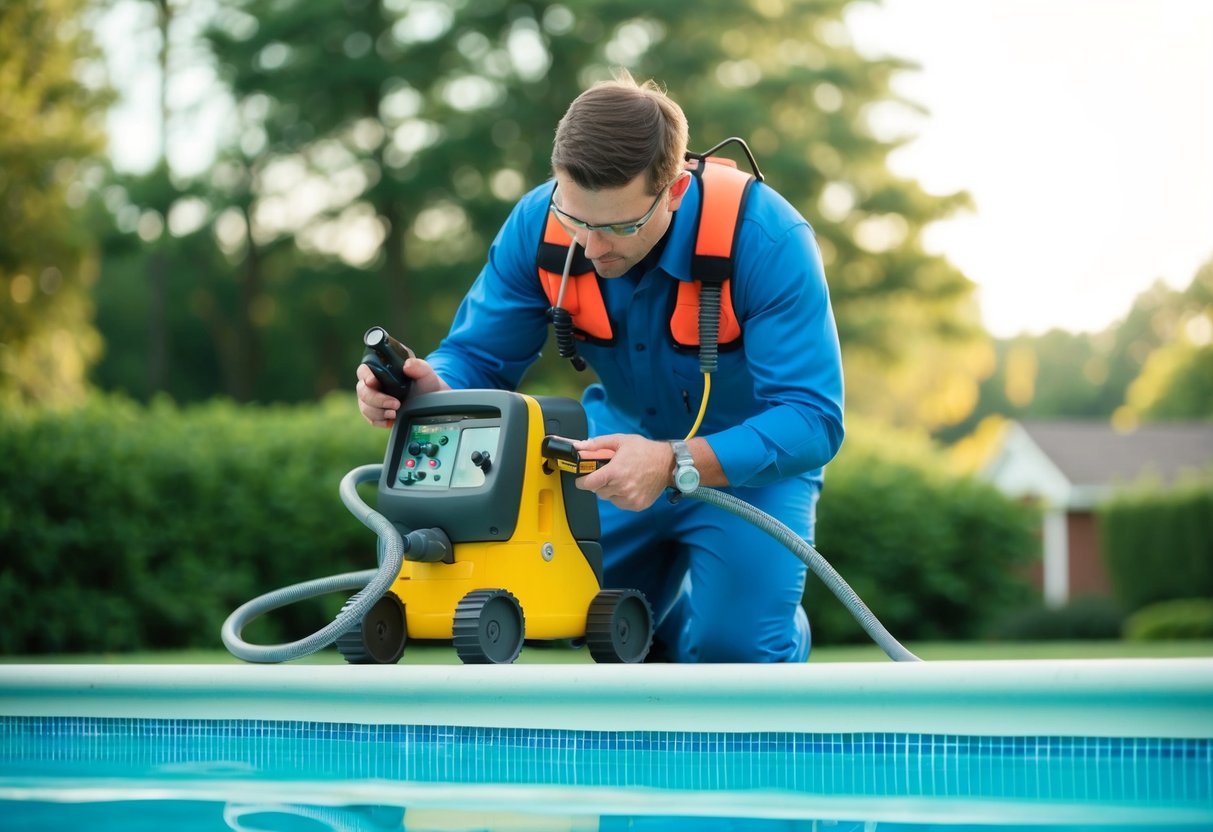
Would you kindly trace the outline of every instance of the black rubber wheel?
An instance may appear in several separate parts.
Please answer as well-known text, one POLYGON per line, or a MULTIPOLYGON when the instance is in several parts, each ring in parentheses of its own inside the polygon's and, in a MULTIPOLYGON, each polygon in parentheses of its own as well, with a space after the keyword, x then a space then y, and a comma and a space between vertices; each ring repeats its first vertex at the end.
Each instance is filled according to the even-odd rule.
POLYGON ((523 645, 525 629, 524 613, 514 595, 505 590, 474 590, 465 595, 456 608, 453 626, 453 644, 462 662, 468 664, 498 663, 507 664, 516 661, 523 645))
POLYGON ((407 643, 406 621, 404 606, 396 595, 389 591, 377 601, 358 624, 346 631, 336 642, 337 648, 349 664, 395 664, 401 659, 407 643))
POLYGON ((636 590, 601 590, 591 603, 587 616, 586 643, 594 660, 599 663, 641 663, 648 653, 652 643, 653 631, 651 606, 643 594, 636 590))

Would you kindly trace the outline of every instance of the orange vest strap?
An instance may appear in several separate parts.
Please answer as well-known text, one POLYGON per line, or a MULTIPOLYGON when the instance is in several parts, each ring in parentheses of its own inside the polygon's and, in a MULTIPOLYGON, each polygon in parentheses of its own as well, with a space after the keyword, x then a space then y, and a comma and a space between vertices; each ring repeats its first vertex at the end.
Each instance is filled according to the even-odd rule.
MULTIPOLYGON (((697 238, 691 266, 692 281, 680 281, 670 320, 670 332, 676 346, 696 349, 699 345, 699 299, 702 283, 720 284, 721 296, 718 343, 722 350, 739 342, 742 332, 731 301, 732 256, 746 195, 754 177, 739 170, 731 160, 709 156, 703 166, 690 160, 686 167, 699 179, 701 196, 697 221, 697 238)), ((574 333, 579 339, 603 345, 614 344, 614 335, 596 273, 579 244, 575 250, 562 305, 573 317, 574 333)), ((549 303, 555 307, 571 236, 549 211, 536 257, 537 271, 549 303)))
MULTIPOLYGON (((671 335, 678 346, 698 348, 699 344, 699 301, 702 284, 696 280, 680 282, 670 323, 671 335)), ((722 284, 719 324, 718 345, 723 348, 735 343, 740 339, 741 330, 731 303, 729 280, 722 284)))
MULTIPOLYGON (((584 249, 577 244, 570 267, 569 278, 561 305, 573 318, 575 336, 604 346, 614 343, 613 332, 596 274, 592 264, 584 255, 584 249)), ((552 213, 548 212, 544 233, 537 255, 537 269, 544 290, 551 306, 556 305, 569 245, 573 239, 552 213)))
POLYGON ((722 349, 740 340, 741 330, 731 300, 732 257, 746 195, 754 177, 739 170, 731 160, 709 157, 708 163, 701 166, 694 162, 687 164, 693 174, 699 177, 701 194, 695 250, 692 259, 692 280, 680 284, 670 324, 671 334, 676 344, 683 347, 698 347, 700 343, 699 330, 699 297, 702 283, 713 283, 721 285, 721 301, 718 336, 718 344, 722 349))

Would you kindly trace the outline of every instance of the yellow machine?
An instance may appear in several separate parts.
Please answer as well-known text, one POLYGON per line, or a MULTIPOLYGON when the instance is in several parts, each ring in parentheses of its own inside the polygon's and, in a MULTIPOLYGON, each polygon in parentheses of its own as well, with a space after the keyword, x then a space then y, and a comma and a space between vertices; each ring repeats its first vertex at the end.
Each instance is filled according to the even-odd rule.
POLYGON ((409 399, 398 414, 378 480, 378 510, 404 537, 424 529, 433 545, 413 546, 390 588, 353 627, 336 639, 339 650, 351 663, 394 663, 401 658, 408 639, 450 640, 464 663, 512 663, 526 640, 583 639, 596 662, 642 662, 652 641, 652 613, 646 598, 636 589, 602 589, 602 562, 596 496, 575 487, 574 476, 594 466, 577 460, 569 444, 553 437, 585 437, 587 425, 580 403, 568 398, 528 396, 494 389, 434 392, 409 399))
MULTIPOLYGON (((295 660, 334 643, 349 663, 396 663, 402 656, 409 639, 450 640, 464 663, 511 663, 517 658, 525 640, 582 640, 597 662, 642 662, 648 654, 653 638, 653 613, 647 598, 638 589, 604 588, 597 497, 575 487, 575 478, 605 462, 579 453, 571 440, 586 437, 588 425, 580 403, 568 398, 530 396, 498 390, 445 391, 413 396, 402 365, 413 353, 377 326, 364 334, 365 362, 385 392, 402 401, 382 465, 364 465, 347 472, 338 490, 345 506, 379 537, 379 568, 315 579, 269 592, 236 608, 223 623, 220 637, 231 653, 244 661, 269 663, 295 660), (344 590, 357 590, 334 620, 313 634, 286 644, 258 645, 243 640, 243 629, 259 616, 302 600, 344 590), (357 486, 378 482, 378 511, 364 503, 357 486)), ((728 493, 701 486, 692 465, 690 480, 675 479, 679 492, 742 517, 770 534, 818 575, 888 655, 898 661, 920 660, 892 637, 845 581, 812 546, 774 518, 728 493)))

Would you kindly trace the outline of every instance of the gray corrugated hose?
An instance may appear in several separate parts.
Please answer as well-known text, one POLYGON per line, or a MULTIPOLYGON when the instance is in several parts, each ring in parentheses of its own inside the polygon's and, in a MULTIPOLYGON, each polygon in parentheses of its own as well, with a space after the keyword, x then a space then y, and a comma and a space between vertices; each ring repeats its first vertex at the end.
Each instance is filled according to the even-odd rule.
POLYGON ((841 576, 814 548, 784 524, 753 506, 728 493, 700 486, 684 495, 703 501, 742 517, 767 533, 781 543, 806 564, 810 569, 848 609, 868 635, 895 661, 922 661, 894 638, 841 576))
POLYGON ((341 574, 289 586, 258 597, 237 608, 224 623, 221 631, 222 641, 233 655, 246 661, 260 663, 277 663, 303 657, 326 647, 355 625, 389 589, 400 571, 408 545, 393 524, 363 501, 356 491, 360 483, 379 480, 382 464, 360 466, 347 473, 340 483, 339 491, 342 501, 355 517, 378 535, 381 543, 382 559, 379 568, 341 574), (325 627, 309 636, 293 642, 275 645, 256 645, 245 642, 241 637, 242 630, 253 620, 273 610, 310 598, 333 592, 359 590, 346 604, 334 620, 325 627))

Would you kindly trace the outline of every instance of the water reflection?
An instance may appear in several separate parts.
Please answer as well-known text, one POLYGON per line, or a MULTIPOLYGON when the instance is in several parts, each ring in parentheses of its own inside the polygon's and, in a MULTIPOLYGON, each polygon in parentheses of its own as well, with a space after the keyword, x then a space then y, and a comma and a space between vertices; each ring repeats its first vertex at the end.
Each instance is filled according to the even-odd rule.
MULTIPOLYGON (((1030 823, 952 822, 937 818, 931 821, 856 820, 862 809, 855 809, 851 819, 714 817, 695 814, 599 814, 571 812, 523 811, 508 807, 463 808, 443 806, 331 805, 150 799, 90 802, 69 802, 26 800, 0 801, 0 829, 27 832, 86 829, 92 832, 226 832, 460 832, 696 832, 1094 832, 1109 829, 1108 822, 1050 822, 1042 817, 1030 823)), ((1111 824, 1120 832, 1208 832, 1208 823, 1179 823, 1160 817, 1159 822, 1127 823, 1118 821, 1111 824)), ((1059 807, 1058 819, 1064 815, 1064 807, 1059 807)))

